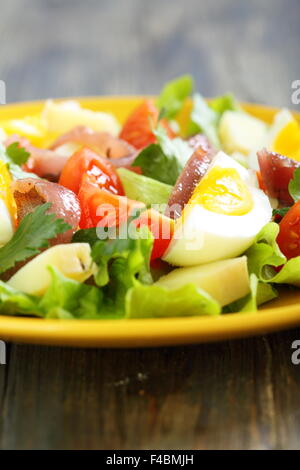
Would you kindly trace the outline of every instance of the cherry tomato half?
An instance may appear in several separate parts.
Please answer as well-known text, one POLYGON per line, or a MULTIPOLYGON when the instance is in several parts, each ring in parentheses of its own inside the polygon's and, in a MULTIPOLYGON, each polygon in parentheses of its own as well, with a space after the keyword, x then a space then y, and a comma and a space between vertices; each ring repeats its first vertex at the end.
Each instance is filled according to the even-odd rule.
MULTIPOLYGON (((159 111, 158 109, 152 100, 145 100, 129 115, 120 133, 119 137, 135 147, 135 148, 140 149, 145 147, 156 141, 156 137, 151 130, 157 126, 159 111)), ((160 120, 160 125, 165 128, 168 134, 172 139, 175 135, 168 123, 165 119, 160 120)))
POLYGON ((282 219, 279 225, 280 229, 279 234, 277 238, 277 242, 281 250, 285 256, 289 259, 300 255, 300 201, 296 202, 282 219))
POLYGON ((134 209, 146 207, 143 203, 129 199, 125 196, 113 194, 105 189, 100 188, 92 182, 87 175, 82 182, 78 195, 82 212, 80 223, 80 228, 105 227, 113 227, 118 226, 126 221, 133 211, 134 209))
POLYGON ((108 159, 99 155, 87 147, 83 147, 72 155, 66 163, 60 176, 59 183, 69 189, 78 194, 83 177, 88 176, 99 188, 107 190, 114 194, 124 195, 124 191, 120 179, 113 166, 108 159))

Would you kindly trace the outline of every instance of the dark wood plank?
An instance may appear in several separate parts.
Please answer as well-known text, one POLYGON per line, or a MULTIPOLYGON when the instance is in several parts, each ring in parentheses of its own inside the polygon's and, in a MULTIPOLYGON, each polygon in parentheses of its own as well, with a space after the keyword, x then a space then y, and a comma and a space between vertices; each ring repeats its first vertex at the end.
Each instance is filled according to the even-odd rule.
POLYGON ((300 448, 299 428, 300 424, 299 400, 300 388, 300 368, 291 364, 291 342, 300 336, 300 330, 269 336, 218 344, 143 350, 81 350, 24 346, 13 346, 9 366, 9 374, 2 411, 2 430, 0 444, 1 448, 99 449, 166 448, 228 449, 232 448, 265 449, 300 448))
MULTIPOLYGON (((299 448, 300 422, 299 402, 300 366, 293 366, 290 360, 292 340, 300 337, 299 329, 270 336, 218 344, 148 350, 81 350, 11 345, 8 364, 0 367, 0 448, 120 449, 135 448, 245 448, 299 448)), ((0 38, 0 78, 6 81, 8 101, 71 95, 113 93, 156 93, 164 81, 181 73, 191 72, 195 77, 198 88, 203 94, 213 95, 232 89, 240 99, 290 106, 291 81, 300 78, 299 66, 295 57, 300 37, 299 23, 300 3, 296 0, 274 0, 243 2, 236 0, 220 0, 207 2, 172 0, 116 0, 112 2, 108 0, 50 0, 46 2, 21 0, 1 1, 0 38)))

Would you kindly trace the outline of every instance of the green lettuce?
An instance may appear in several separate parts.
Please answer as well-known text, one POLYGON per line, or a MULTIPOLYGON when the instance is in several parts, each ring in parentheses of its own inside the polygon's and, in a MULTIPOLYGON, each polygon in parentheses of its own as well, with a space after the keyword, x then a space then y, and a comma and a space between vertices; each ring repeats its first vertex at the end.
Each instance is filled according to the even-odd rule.
POLYGON ((25 315, 29 316, 34 315, 40 317, 44 317, 44 312, 39 307, 39 300, 37 297, 31 296, 17 290, 11 287, 6 283, 0 280, 0 314, 5 315, 25 315))
POLYGON ((179 289, 169 290, 152 284, 149 263, 153 240, 147 227, 143 227, 138 231, 136 239, 120 239, 105 241, 97 241, 92 247, 92 256, 99 269, 95 277, 96 285, 82 283, 66 278, 53 267, 49 267, 51 275, 51 283, 43 297, 39 297, 25 294, 0 281, 0 313, 11 315, 33 315, 46 318, 71 319, 79 319, 142 318, 153 316, 167 317, 189 315, 216 315, 221 312, 220 305, 206 293, 192 285, 186 285, 179 289))
POLYGON ((7 315, 24 315, 48 318, 107 318, 106 310, 103 301, 103 292, 95 286, 85 284, 69 279, 65 277, 53 267, 49 267, 52 281, 44 296, 40 297, 29 295, 21 292, 0 281, 0 313, 7 315))
POLYGON ((176 116, 181 109, 183 105, 185 100, 192 92, 194 84, 193 83, 193 78, 189 75, 184 75, 165 84, 158 98, 157 103, 158 108, 163 111, 164 116, 168 118, 172 118, 176 116))
POLYGON ((132 286, 136 277, 142 282, 148 284, 152 282, 150 271, 150 260, 153 244, 153 237, 148 227, 143 226, 136 230, 135 238, 127 236, 123 239, 119 238, 106 240, 104 241, 100 240, 95 243, 92 248, 92 257, 98 268, 95 278, 96 284, 101 287, 106 285, 112 280, 116 279, 121 282, 128 288, 132 286))
POLYGON ((259 281, 255 274, 250 274, 250 293, 246 296, 232 303, 224 308, 223 311, 225 313, 230 313, 241 312, 245 313, 250 312, 255 312, 257 309, 257 307, 269 301, 274 299, 278 296, 278 292, 274 289, 272 285, 259 281))
POLYGON ((209 104, 210 108, 214 110, 219 115, 219 119, 220 119, 223 113, 228 110, 236 111, 240 111, 241 109, 233 94, 229 93, 222 95, 209 100, 209 104))
POLYGON ((246 253, 248 260, 248 268, 250 273, 255 273, 259 280, 270 283, 281 284, 290 284, 300 287, 300 256, 291 259, 287 261, 285 256, 282 254, 276 241, 277 236, 279 232, 279 228, 278 224, 271 222, 264 227, 258 235, 254 244, 248 249, 246 253), (276 272, 275 267, 283 266, 279 272, 276 272))
POLYGON ((140 175, 132 171, 128 170, 124 168, 119 168, 117 171, 120 178, 125 191, 126 196, 131 199, 140 201, 144 203, 148 207, 154 204, 166 204, 168 201, 173 188, 172 186, 161 182, 143 175, 140 175))
POLYGON ((300 287, 300 255, 287 261, 280 271, 267 281, 278 284, 288 284, 300 287))
POLYGON ((265 225, 257 236, 254 243, 246 252, 248 263, 248 268, 250 273, 254 273, 260 280, 267 281, 274 276, 274 268, 283 265, 286 261, 286 257, 281 252, 277 244, 276 239, 279 232, 279 228, 278 224, 274 222, 271 222, 265 225))
POLYGON ((188 284, 180 288, 171 290, 157 285, 148 286, 139 284, 129 290, 126 296, 125 306, 126 316, 128 318, 172 317, 181 316, 208 315, 218 315, 221 309, 219 303, 202 290, 198 288, 193 284, 188 284))
POLYGON ((95 286, 78 282, 67 278, 60 273, 53 267, 49 267, 52 279, 52 282, 44 295, 39 301, 39 308, 43 311, 46 318, 106 318, 104 310, 103 299, 103 292, 95 286))

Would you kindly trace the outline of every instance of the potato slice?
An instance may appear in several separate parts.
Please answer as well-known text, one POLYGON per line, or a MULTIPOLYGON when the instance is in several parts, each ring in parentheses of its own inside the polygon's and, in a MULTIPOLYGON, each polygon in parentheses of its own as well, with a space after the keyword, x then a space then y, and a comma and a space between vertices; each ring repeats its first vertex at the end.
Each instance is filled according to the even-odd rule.
POLYGON ((247 295, 250 291, 249 276, 247 266, 247 256, 219 261, 204 265, 192 267, 180 268, 174 270, 159 279, 155 284, 171 289, 175 289, 189 283, 194 283, 197 287, 201 288, 209 294, 223 306, 227 305, 232 302, 247 295))
POLYGON ((63 244, 54 246, 46 250, 30 261, 15 274, 11 278, 8 283, 11 287, 32 295, 43 295, 51 283, 51 275, 48 266, 53 266, 62 274, 66 277, 81 282, 83 282, 93 274, 93 268, 90 245, 87 243, 73 243, 71 244, 63 244))
POLYGON ((113 115, 107 113, 94 111, 82 108, 78 102, 72 100, 60 102, 55 102, 51 100, 48 100, 45 105, 42 115, 43 120, 46 127, 50 133, 61 135, 69 131, 73 128, 80 125, 88 127, 95 131, 104 132, 108 132, 113 135, 117 135, 119 131, 119 125, 116 119, 113 115))
POLYGON ((262 121, 246 113, 234 111, 225 111, 221 118, 219 126, 219 133, 222 146, 227 153, 239 152, 247 156, 252 149, 258 150, 264 143, 267 133, 267 125, 262 121))

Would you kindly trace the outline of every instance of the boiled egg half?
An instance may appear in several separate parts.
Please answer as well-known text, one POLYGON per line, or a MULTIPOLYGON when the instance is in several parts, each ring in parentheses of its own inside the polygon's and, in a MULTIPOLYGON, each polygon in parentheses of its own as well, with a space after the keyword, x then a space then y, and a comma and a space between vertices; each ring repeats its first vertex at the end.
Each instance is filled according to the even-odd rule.
POLYGON ((256 236, 264 225, 272 219, 272 209, 268 197, 256 186, 257 182, 252 173, 223 152, 219 152, 214 159, 206 174, 198 184, 183 211, 181 217, 176 220, 174 236, 165 254, 163 259, 173 265, 180 266, 191 266, 239 256, 252 244, 256 236))

